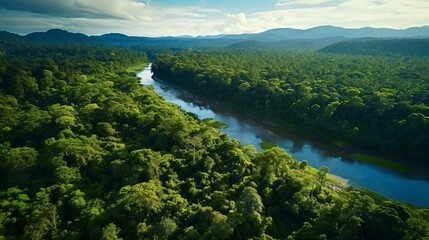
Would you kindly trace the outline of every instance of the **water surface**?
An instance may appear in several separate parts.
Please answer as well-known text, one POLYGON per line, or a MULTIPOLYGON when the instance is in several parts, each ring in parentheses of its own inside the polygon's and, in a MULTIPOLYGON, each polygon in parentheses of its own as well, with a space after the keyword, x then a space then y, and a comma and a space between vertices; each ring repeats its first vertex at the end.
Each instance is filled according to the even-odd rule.
POLYGON ((259 152, 262 150, 259 144, 264 141, 272 142, 292 154, 298 161, 307 160, 310 166, 317 168, 327 166, 332 174, 339 176, 348 180, 351 185, 364 187, 390 198, 420 206, 429 207, 429 181, 421 179, 412 174, 402 175, 372 164, 359 161, 350 157, 350 150, 342 150, 328 143, 324 143, 301 135, 290 133, 285 130, 241 114, 232 112, 218 104, 209 102, 195 96, 177 87, 161 81, 153 81, 150 66, 137 74, 141 79, 141 84, 148 86, 153 86, 155 91, 169 102, 179 105, 183 110, 194 113, 201 119, 210 118, 226 123, 229 127, 225 129, 219 130, 228 134, 232 138, 237 138, 244 145, 250 144, 255 145, 259 152))

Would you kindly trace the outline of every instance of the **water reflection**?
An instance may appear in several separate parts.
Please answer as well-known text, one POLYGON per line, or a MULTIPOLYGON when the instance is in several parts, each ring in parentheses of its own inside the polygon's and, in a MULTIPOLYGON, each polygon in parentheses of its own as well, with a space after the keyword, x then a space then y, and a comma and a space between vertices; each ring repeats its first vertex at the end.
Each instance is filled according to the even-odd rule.
POLYGON ((225 123, 229 126, 227 129, 220 130, 226 133, 232 138, 238 138, 243 145, 251 144, 255 145, 258 151, 262 150, 259 144, 264 141, 270 141, 289 152, 298 160, 307 160, 312 167, 319 168, 325 166, 329 167, 331 173, 339 176, 348 179, 351 184, 365 187, 388 197, 410 203, 416 205, 429 207, 429 182, 417 179, 413 179, 414 176, 407 176, 399 175, 381 167, 366 163, 357 161, 350 157, 350 152, 337 148, 319 141, 310 141, 305 137, 287 132, 272 126, 257 121, 249 117, 230 112, 215 104, 208 104, 203 100, 193 96, 187 92, 176 88, 166 83, 155 81, 151 78, 151 73, 149 68, 137 74, 141 79, 141 84, 153 86, 154 90, 168 101, 179 105, 183 110, 194 113, 200 118, 212 118, 225 123))

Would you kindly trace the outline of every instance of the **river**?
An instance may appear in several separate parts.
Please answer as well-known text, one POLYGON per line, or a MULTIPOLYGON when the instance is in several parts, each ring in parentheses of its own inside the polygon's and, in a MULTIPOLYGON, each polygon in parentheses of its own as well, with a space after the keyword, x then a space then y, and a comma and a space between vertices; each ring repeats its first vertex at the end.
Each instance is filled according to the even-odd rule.
POLYGON ((136 74, 141 78, 140 83, 146 86, 153 86, 156 93, 162 96, 169 102, 179 105, 183 110, 194 113, 201 119, 208 118, 212 118, 216 120, 228 124, 228 128, 221 130, 226 133, 232 138, 236 138, 244 145, 250 144, 255 145, 259 152, 262 150, 259 144, 264 141, 269 141, 284 149, 294 156, 298 161, 307 160, 310 166, 320 169, 323 166, 327 166, 332 174, 348 180, 349 184, 355 186, 364 187, 387 197, 419 206, 429 207, 429 181, 420 179, 416 176, 399 174, 375 165, 350 158, 350 151, 337 148, 331 144, 326 143, 287 132, 287 131, 265 122, 256 120, 251 117, 236 113, 219 105, 194 96, 186 91, 161 81, 154 81, 149 67, 136 74))

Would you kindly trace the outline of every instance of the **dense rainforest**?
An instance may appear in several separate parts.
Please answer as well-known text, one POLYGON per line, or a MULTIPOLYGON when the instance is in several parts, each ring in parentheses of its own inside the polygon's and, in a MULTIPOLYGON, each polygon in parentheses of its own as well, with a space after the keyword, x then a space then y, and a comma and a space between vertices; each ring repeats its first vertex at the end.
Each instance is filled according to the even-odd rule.
POLYGON ((352 40, 344 41, 332 44, 321 49, 320 52, 334 53, 362 55, 386 55, 409 56, 429 56, 429 38, 417 38, 415 39, 364 39, 352 40))
MULTIPOLYGON (((406 205, 355 189, 338 186, 328 175, 328 168, 313 169, 304 161, 298 162, 286 152, 276 147, 258 153, 253 146, 244 146, 190 114, 167 102, 156 94, 151 87, 141 87, 131 67, 147 63, 147 57, 141 52, 115 48, 71 45, 4 44, 0 44, 0 172, 0 239, 411 239, 429 239, 429 210, 406 205)), ((287 111, 288 98, 304 94, 294 105, 297 113, 293 118, 303 117, 303 121, 309 124, 309 114, 338 122, 340 112, 344 117, 344 106, 360 111, 358 107, 366 108, 366 85, 359 80, 354 88, 335 88, 335 79, 314 79, 305 74, 311 67, 313 73, 331 70, 316 65, 321 55, 296 55, 288 68, 277 67, 261 69, 264 55, 254 59, 248 71, 243 68, 243 55, 207 54, 187 54, 177 56, 166 56, 158 59, 154 69, 161 76, 193 79, 192 64, 202 72, 195 79, 206 79, 197 85, 213 94, 224 91, 227 98, 234 90, 241 105, 249 92, 254 99, 248 103, 260 111, 284 107, 287 111), (274 92, 290 93, 281 107, 275 99, 265 99, 266 96, 279 96, 274 92), (307 79, 300 84, 295 63, 304 68, 299 72, 307 79), (316 97, 313 88, 322 90, 319 102, 310 102, 316 97), (238 83, 238 90, 228 87, 238 83), (284 71, 280 77, 272 74, 284 71), (303 64, 313 57, 310 65, 303 64), (325 86, 322 81, 333 81, 325 86), (261 87, 258 94, 255 86, 261 87), (287 76, 288 83, 281 76, 287 76)), ((405 88, 380 88, 372 98, 382 99, 374 107, 373 114, 389 114, 390 108, 398 108, 394 97, 411 95, 415 97, 401 105, 406 117, 400 125, 419 134, 409 143, 418 151, 424 132, 427 95, 404 83, 405 88)), ((370 74, 357 70, 341 78, 345 84, 370 74)), ((355 125, 350 133, 360 136, 356 128, 366 131, 365 126, 355 125)), ((381 65, 370 59, 368 65, 376 69, 381 65)), ((355 119, 361 121, 365 116, 353 111, 355 119)), ((344 59, 344 68, 351 64, 356 60, 344 59)), ((341 129, 348 129, 348 123, 341 123, 341 129)), ((396 60, 401 64, 406 64, 406 60, 396 60)), ((416 68, 425 66, 423 60, 416 68)), ((291 116, 286 111, 283 116, 291 116)))
POLYGON ((152 69, 155 75, 163 80, 179 85, 199 95, 211 98, 269 119, 297 131, 327 138, 339 144, 350 144, 372 149, 381 152, 387 152, 403 156, 414 161, 429 162, 429 59, 425 57, 411 57, 340 55, 310 52, 295 52, 260 50, 240 50, 234 51, 208 50, 206 51, 184 51, 180 53, 160 55, 153 64, 152 69))

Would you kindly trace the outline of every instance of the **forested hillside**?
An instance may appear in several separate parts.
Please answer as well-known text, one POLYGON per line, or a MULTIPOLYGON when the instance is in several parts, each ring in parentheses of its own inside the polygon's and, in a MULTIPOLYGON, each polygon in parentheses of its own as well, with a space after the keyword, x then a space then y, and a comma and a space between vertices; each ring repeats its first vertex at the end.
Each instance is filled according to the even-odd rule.
POLYGON ((411 56, 429 56, 429 38, 424 38, 422 39, 393 39, 385 40, 387 39, 354 40, 344 41, 330 45, 325 47, 320 50, 322 52, 331 53, 335 53, 361 55, 388 55, 411 56))
POLYGON ((156 60, 152 68, 156 76, 166 81, 179 85, 200 95, 218 100, 277 122, 297 131, 325 137, 334 141, 347 142, 357 146, 367 147, 380 152, 390 152, 421 161, 429 162, 429 60, 425 58, 418 58, 354 56, 313 53, 293 53, 282 51, 245 51, 189 51, 174 55, 163 55, 156 60))
MULTIPOLYGON (((306 162, 298 162, 280 148, 274 148, 258 153, 253 146, 244 146, 174 105, 166 102, 150 88, 139 85, 138 80, 127 68, 147 62, 146 56, 138 52, 122 49, 76 46, 57 46, 8 44, 0 47, 0 175, 0 239, 314 239, 429 239, 429 211, 378 197, 373 198, 361 191, 338 187, 330 178, 326 167, 316 170, 307 166, 306 162)), ((309 102, 315 97, 312 88, 324 89, 320 79, 305 75, 307 81, 298 81, 297 69, 302 68, 300 75, 306 72, 323 74, 332 70, 316 66, 319 61, 309 59, 326 58, 320 55, 293 56, 287 67, 274 66, 269 68, 261 63, 273 54, 260 55, 247 63, 255 67, 245 68, 244 55, 206 54, 187 53, 178 57, 170 56, 159 58, 154 68, 159 76, 195 79, 201 88, 212 94, 238 92, 236 99, 242 105, 248 91, 255 100, 247 102, 257 109, 271 110, 271 106, 280 107, 274 99, 265 99, 266 95, 278 96, 275 91, 296 98, 299 94, 305 96, 293 106, 299 114, 291 119, 302 118, 306 124, 310 113, 337 122, 336 114, 345 114, 341 107, 347 107, 360 111, 358 107, 366 108, 365 83, 343 89, 347 102, 332 85, 320 98, 323 102, 309 102), (288 83, 280 76, 289 76, 293 82, 288 83), (195 75, 192 66, 198 67, 200 75, 195 75), (306 111, 304 106, 310 106, 311 112, 306 111), (260 93, 256 92, 255 86, 260 87, 260 93), (236 84, 238 89, 228 87, 236 84)), ((416 98, 402 104, 406 118, 399 124, 417 134, 412 146, 419 149, 427 122, 427 93, 417 94, 411 83, 402 80, 401 96, 413 93, 416 98)), ((393 86, 378 89, 374 98, 386 100, 375 106, 374 114, 386 114, 399 105, 393 100, 399 90, 393 86)), ((343 82, 351 83, 370 75, 362 70, 348 72, 348 66, 360 60, 344 59, 343 63, 348 77, 341 78, 343 82)), ((356 125, 349 131, 358 135, 364 126, 356 125)), ((404 65, 404 76, 408 76, 407 61, 395 60, 404 65)), ((426 62, 412 63, 415 68, 426 68, 426 62)), ((376 70, 379 66, 371 58, 368 64, 376 70)), ((335 57, 327 56, 334 66, 339 66, 335 57)), ((366 118, 355 112, 355 119, 366 118)), ((341 129, 348 129, 349 125, 343 122, 341 129)), ((373 75, 387 70, 383 68, 373 75)))
POLYGON ((429 27, 425 26, 399 30, 395 29, 382 29, 370 28, 352 29, 330 26, 322 26, 304 30, 287 28, 272 29, 261 33, 245 34, 230 34, 190 37, 192 36, 158 37, 128 36, 120 33, 110 33, 98 36, 94 35, 90 36, 80 33, 75 33, 60 29, 51 29, 45 32, 34 32, 23 36, 3 31, 0 31, 0 41, 32 42, 50 44, 68 44, 116 46, 129 46, 170 47, 174 48, 181 47, 190 47, 194 48, 198 47, 227 48, 255 48, 286 49, 292 51, 316 51, 322 48, 327 47, 326 51, 348 52, 371 54, 383 53, 396 54, 409 53, 407 49, 411 49, 411 55, 415 54, 422 55, 418 50, 423 50, 427 56, 427 47, 422 49, 422 38, 427 38, 429 35, 429 27), (381 40, 376 38, 399 38, 391 41, 381 40), (374 38, 374 42, 367 43, 365 38, 374 38), (344 40, 350 40, 343 43, 344 40), (332 48, 328 46, 333 44, 332 48), (395 51, 399 48, 399 52, 395 51))

